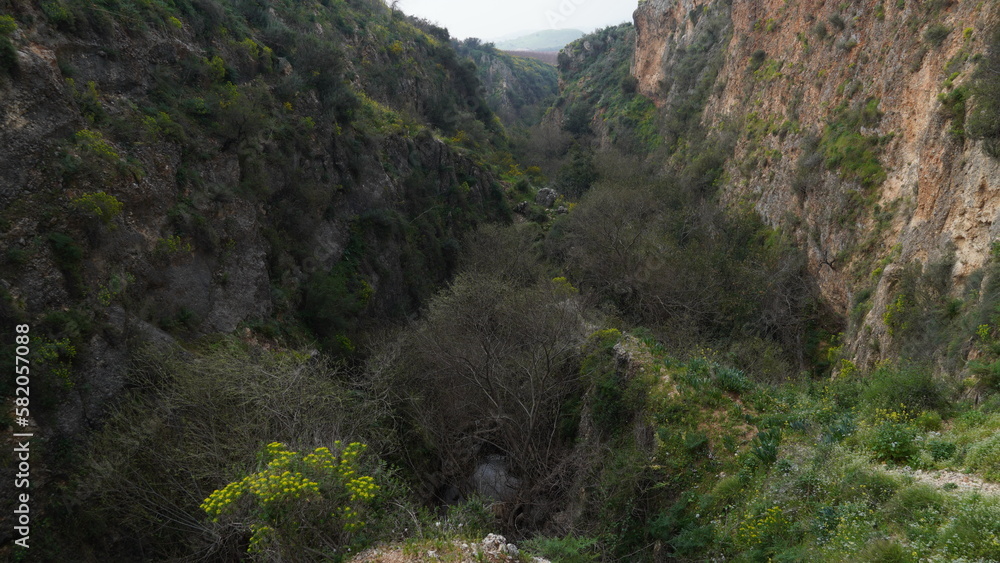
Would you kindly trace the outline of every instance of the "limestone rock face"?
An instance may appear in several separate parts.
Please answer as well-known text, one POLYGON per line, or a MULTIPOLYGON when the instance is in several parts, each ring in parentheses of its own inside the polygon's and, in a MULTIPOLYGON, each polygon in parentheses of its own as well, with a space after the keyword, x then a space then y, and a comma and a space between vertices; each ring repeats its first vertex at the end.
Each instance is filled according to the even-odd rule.
POLYGON ((678 50, 689 47, 693 37, 697 19, 689 14, 698 14, 708 5, 716 3, 715 0, 649 0, 640 3, 634 15, 637 38, 637 48, 634 56, 633 73, 639 81, 639 92, 655 98, 660 96, 662 83, 667 79, 675 62, 678 50))
POLYGON ((708 129, 739 122, 745 126, 728 167, 723 197, 730 202, 751 202, 768 223, 793 232, 809 257, 809 268, 827 302, 844 314, 853 306, 853 294, 866 287, 874 290, 873 306, 861 325, 868 336, 851 344, 858 358, 869 363, 881 359, 877 343, 887 338, 882 316, 894 282, 890 268, 876 266, 880 261, 904 265, 916 260, 926 265, 954 253, 953 279, 959 288, 969 274, 983 265, 1000 230, 1000 162, 984 153, 981 143, 954 133, 955 124, 938 97, 968 83, 974 73, 976 55, 984 51, 987 36, 1000 19, 1000 6, 992 2, 962 1, 943 3, 937 11, 915 2, 839 2, 831 0, 758 0, 727 2, 715 0, 647 0, 635 12, 637 39, 633 68, 641 92, 661 104, 684 93, 671 88, 671 74, 686 70, 677 66, 678 56, 700 47, 696 40, 707 16, 720 10, 728 15, 723 62, 701 119, 708 129), (816 141, 848 110, 868 105, 879 113, 856 132, 864 138, 878 140, 878 160, 884 170, 884 180, 870 187, 816 158, 816 141), (939 45, 927 37, 934 26, 950 31, 939 45), (814 158, 811 174, 802 174, 809 157, 814 158))

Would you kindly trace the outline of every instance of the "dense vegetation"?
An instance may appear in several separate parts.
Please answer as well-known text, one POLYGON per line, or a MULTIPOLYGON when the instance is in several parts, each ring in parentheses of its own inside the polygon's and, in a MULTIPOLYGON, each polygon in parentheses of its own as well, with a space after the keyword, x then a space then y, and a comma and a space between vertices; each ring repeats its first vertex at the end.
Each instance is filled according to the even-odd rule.
POLYGON ((461 41, 454 41, 453 45, 459 55, 470 59, 475 63, 486 101, 508 128, 529 126, 538 122, 558 92, 558 74, 555 68, 538 60, 514 56, 498 49, 492 44, 482 42, 474 37, 461 41))
MULTIPOLYGON (((447 31, 373 2, 269 3, 203 0, 168 5, 66 2, 43 3, 44 18, 62 33, 92 37, 140 20, 150 33, 227 34, 207 52, 157 70, 150 96, 113 112, 95 81, 68 82, 89 125, 66 140, 54 173, 80 192, 40 240, 53 256, 73 306, 39 316, 39 400, 47 414, 64 408, 79 360, 98 331, 113 332, 97 304, 138 311, 124 271, 118 284, 88 287, 87 257, 123 220, 116 187, 140 172, 145 145, 178 153, 180 195, 152 257, 159 265, 210 247, 224 253, 230 236, 205 215, 211 202, 236 198, 267 206, 274 219, 265 233, 274 311, 228 335, 204 329, 191 311, 149 319, 166 331, 153 339, 122 333, 127 385, 79 442, 53 438, 39 453, 50 473, 33 550, 10 556, 37 560, 345 560, 370 545, 397 543, 419 555, 498 531, 552 561, 991 561, 1000 559, 1000 499, 958 486, 958 471, 994 483, 1000 476, 1000 249, 958 296, 950 285, 951 254, 899 268, 885 319, 898 360, 867 369, 853 364, 839 341, 869 309, 871 293, 858 292, 851 318, 840 319, 821 304, 791 237, 739 205, 723 205, 718 195, 737 138, 752 138, 762 124, 752 115, 707 132, 700 120, 731 37, 727 2, 698 16, 691 48, 678 54, 659 109, 639 93, 628 71, 635 31, 629 24, 601 30, 561 52, 559 69, 566 86, 543 115, 552 76, 543 68, 473 41, 451 43, 447 31), (301 247, 323 220, 343 214, 348 226, 342 256, 329 267, 304 271, 310 249, 301 247), (335 201, 374 167, 399 182, 398 202, 335 201), (243 172, 239 186, 219 186, 197 173, 204 161, 227 149, 237 152, 243 172), (482 66, 503 64, 524 90, 481 90, 482 66), (335 174, 301 164, 315 144, 333 144, 335 174), (534 199, 547 175, 559 193, 560 213, 534 199), (419 152, 426 142, 450 155, 447 166, 433 166, 419 152), (391 277, 393 259, 402 271, 394 289, 371 284, 391 277), (490 107, 513 111, 503 124, 490 107), (445 85, 409 92, 412 83, 445 85)), ((886 176, 875 154, 879 139, 860 134, 881 116, 875 99, 833 108, 831 122, 810 140, 796 180, 806 187, 822 165, 869 190, 886 176)), ((972 89, 969 135, 991 140, 993 48, 972 89)), ((0 318, 5 324, 30 315, 1 287, 0 318)), ((3 61, 7 29, 27 19, 0 19, 0 64, 14 81, 17 68, 3 61)), ((24 265, 30 257, 8 251, 4 261, 24 265)))

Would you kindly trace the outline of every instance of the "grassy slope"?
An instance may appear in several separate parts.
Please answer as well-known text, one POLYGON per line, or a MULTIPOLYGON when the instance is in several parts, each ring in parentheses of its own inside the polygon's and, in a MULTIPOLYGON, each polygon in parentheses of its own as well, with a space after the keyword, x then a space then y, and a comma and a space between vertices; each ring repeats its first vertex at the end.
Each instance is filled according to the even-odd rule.
POLYGON ((679 492, 676 501, 645 521, 644 536, 680 560, 703 560, 717 556, 736 561, 797 560, 929 561, 994 560, 1000 556, 1000 501, 994 485, 979 495, 975 482, 999 477, 1000 453, 995 436, 1000 420, 997 398, 980 407, 958 400, 937 382, 910 371, 886 368, 875 374, 776 386, 757 384, 739 372, 699 355, 681 362, 664 353, 655 341, 647 338, 629 345, 643 351, 640 369, 652 374, 643 413, 647 424, 656 429, 657 442, 649 467, 658 482, 679 492), (930 477, 937 468, 973 473, 969 487, 930 477), (894 470, 903 467, 918 468, 918 473, 894 470))

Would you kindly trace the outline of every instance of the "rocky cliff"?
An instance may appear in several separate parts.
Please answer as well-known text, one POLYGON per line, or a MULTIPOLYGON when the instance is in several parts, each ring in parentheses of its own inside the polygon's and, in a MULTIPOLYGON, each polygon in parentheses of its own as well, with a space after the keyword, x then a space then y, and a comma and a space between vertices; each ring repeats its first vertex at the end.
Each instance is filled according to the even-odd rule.
POLYGON ((515 55, 499 50, 491 44, 473 38, 453 43, 459 54, 472 60, 475 64, 482 88, 482 94, 491 108, 507 127, 524 127, 538 122, 558 92, 558 74, 555 67, 534 59, 515 55))
POLYGON ((662 106, 696 93, 684 83, 684 75, 695 73, 713 83, 703 105, 702 124, 712 130, 738 131, 738 139, 722 187, 722 198, 734 204, 750 203, 770 224, 792 232, 809 255, 809 268, 826 300, 844 315, 854 314, 852 350, 856 358, 870 364, 890 354, 892 330, 887 308, 899 299, 896 285, 905 266, 917 264, 949 269, 953 295, 988 261, 998 227, 994 224, 1000 207, 1000 163, 964 130, 970 84, 1000 15, 996 3, 972 1, 869 1, 848 3, 817 0, 732 2, 708 0, 652 0, 641 2, 635 14, 637 37, 632 69, 641 91, 662 106), (719 51, 718 65, 684 66, 693 53, 719 51))

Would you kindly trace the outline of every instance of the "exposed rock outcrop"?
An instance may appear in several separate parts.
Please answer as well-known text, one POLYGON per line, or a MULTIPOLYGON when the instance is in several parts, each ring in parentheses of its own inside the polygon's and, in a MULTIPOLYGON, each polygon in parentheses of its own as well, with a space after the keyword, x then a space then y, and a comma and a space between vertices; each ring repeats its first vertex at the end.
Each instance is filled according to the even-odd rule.
POLYGON ((692 70, 678 67, 679 56, 705 48, 698 31, 708 17, 721 11, 728 16, 724 57, 701 120, 708 129, 734 123, 743 125, 722 193, 731 203, 750 201, 769 223, 795 232, 801 246, 808 251, 809 267, 826 301, 845 315, 854 304, 854 293, 874 285, 873 305, 851 346, 859 359, 870 365, 888 353, 887 332, 882 317, 896 281, 884 263, 934 262, 954 254, 952 277, 960 285, 969 274, 984 264, 1000 230, 1000 161, 985 154, 980 143, 963 136, 938 97, 969 82, 992 28, 1000 21, 1000 11, 996 3, 969 1, 927 3, 866 1, 847 3, 823 0, 726 2, 715 0, 647 0, 634 12, 638 41, 632 68, 640 91, 661 104, 686 93, 673 88, 675 74, 692 70), (849 111, 862 112, 868 107, 868 120, 851 131, 852 141, 869 142, 882 172, 866 180, 832 163, 829 154, 822 154, 834 128, 843 126, 849 111))

